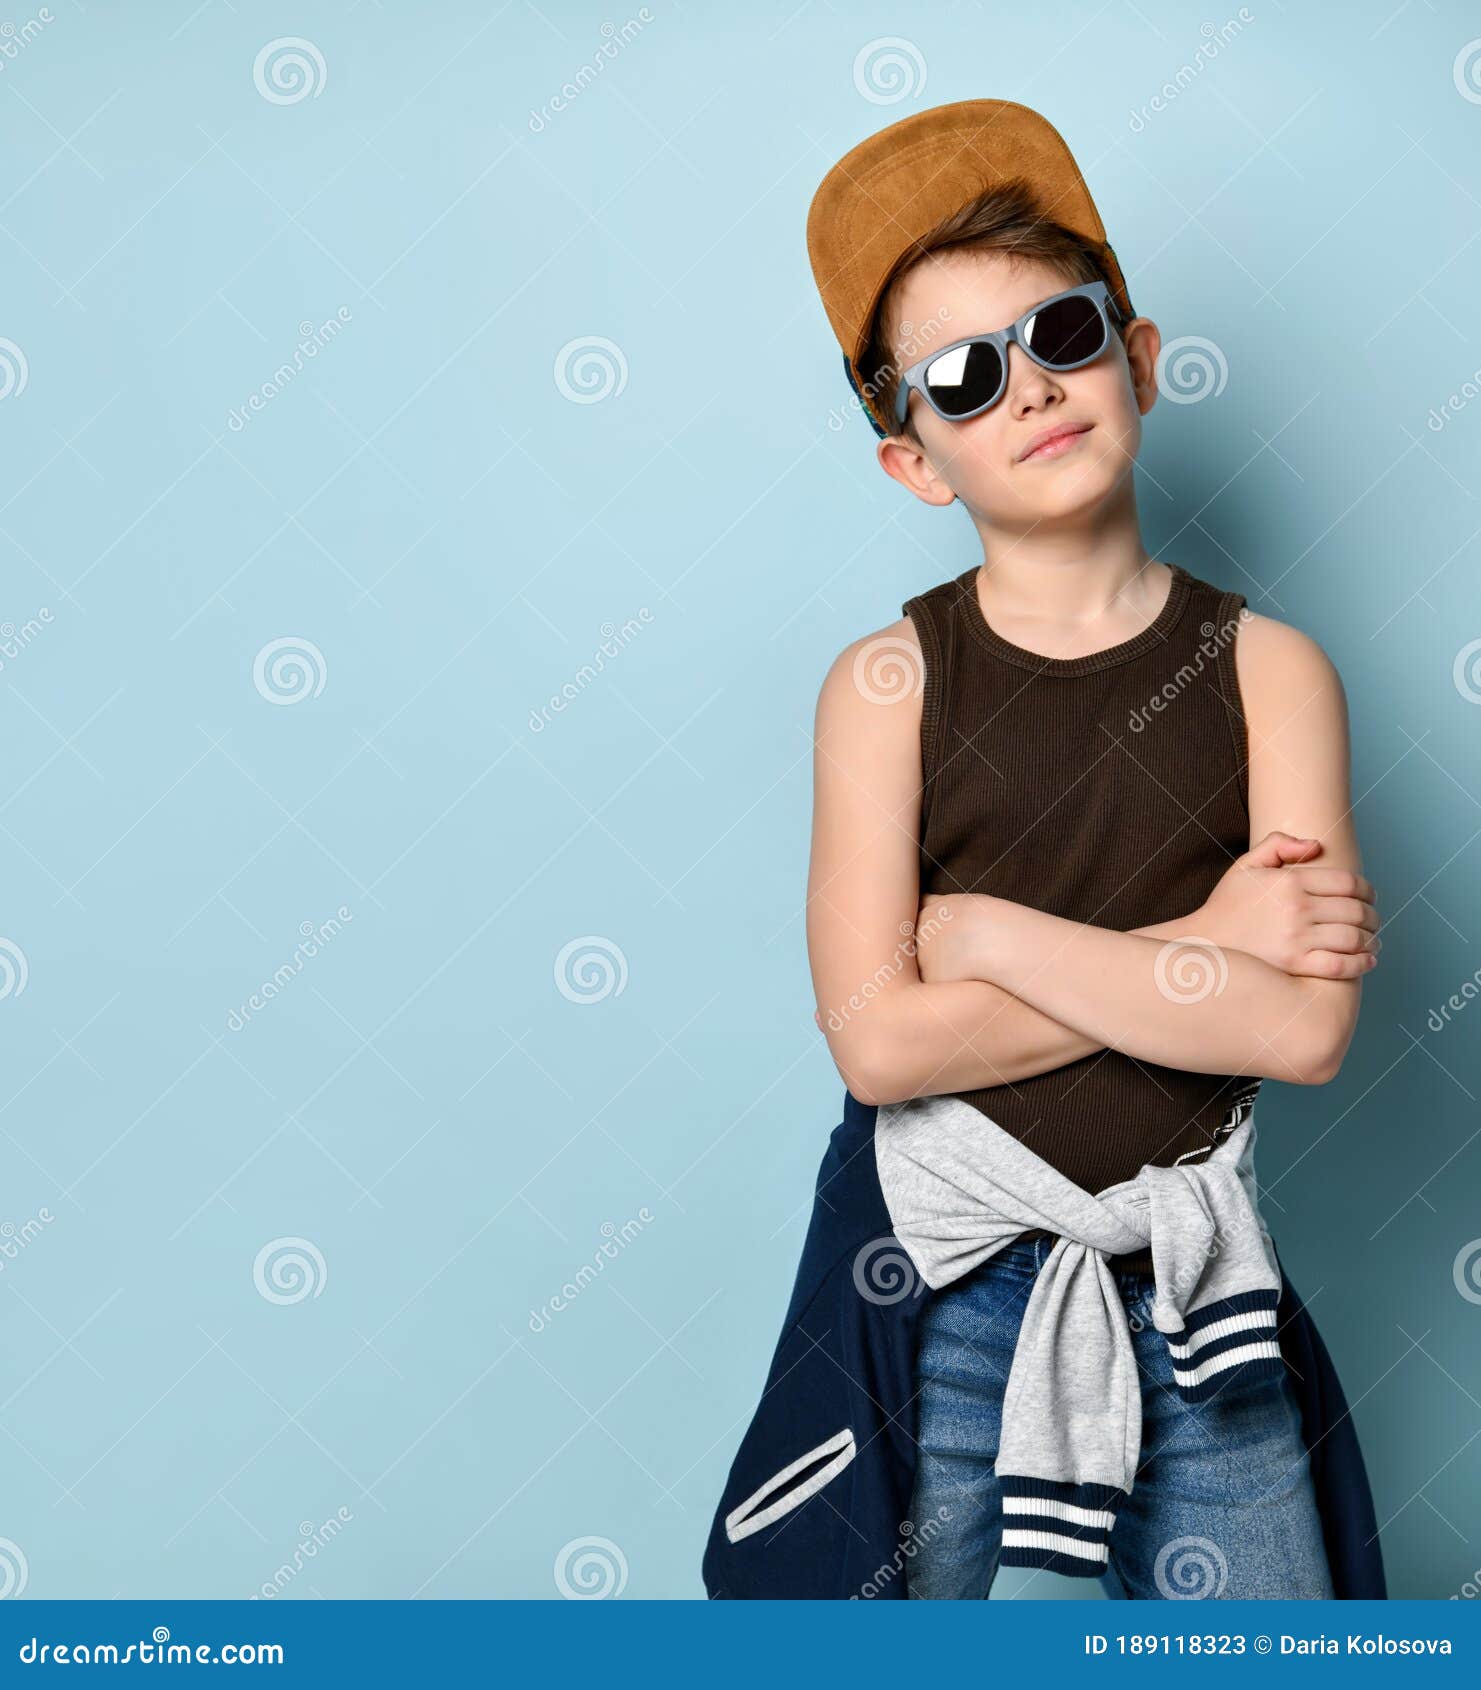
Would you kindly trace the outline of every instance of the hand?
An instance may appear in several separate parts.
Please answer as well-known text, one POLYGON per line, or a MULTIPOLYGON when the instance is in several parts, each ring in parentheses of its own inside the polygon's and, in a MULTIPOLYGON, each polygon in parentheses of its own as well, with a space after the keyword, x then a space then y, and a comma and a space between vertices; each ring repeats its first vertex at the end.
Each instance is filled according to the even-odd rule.
POLYGON ((1377 963, 1379 921, 1372 884, 1355 871, 1310 865, 1309 859, 1322 851, 1321 842, 1273 831, 1233 863, 1196 916, 1212 941, 1245 951, 1290 975, 1337 979, 1358 978, 1377 963))
POLYGON ((922 900, 916 921, 915 952, 920 980, 931 983, 985 978, 983 944, 986 928, 984 916, 993 900, 986 894, 943 894, 922 900))

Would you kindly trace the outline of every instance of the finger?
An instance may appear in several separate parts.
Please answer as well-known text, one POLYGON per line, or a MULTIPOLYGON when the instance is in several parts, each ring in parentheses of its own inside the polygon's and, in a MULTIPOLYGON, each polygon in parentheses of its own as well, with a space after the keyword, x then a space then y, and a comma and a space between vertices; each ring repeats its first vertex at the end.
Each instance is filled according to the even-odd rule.
POLYGON ((1274 867, 1309 856, 1313 849, 1320 850, 1320 840, 1303 838, 1278 831, 1273 831, 1265 836, 1248 854, 1253 866, 1274 867))
POLYGON ((1303 954, 1287 972, 1291 975, 1331 979, 1355 979, 1370 971, 1377 959, 1370 953, 1348 954, 1325 950, 1312 950, 1303 954))
POLYGON ((1300 866, 1299 871, 1303 888, 1312 894, 1354 897, 1371 904, 1377 897, 1370 881, 1355 871, 1330 867, 1300 866))
POLYGON ((1317 923, 1310 929, 1304 940, 1311 949, 1347 954, 1370 953, 1376 954, 1382 943, 1375 933, 1346 923, 1317 923))
POLYGON ((1329 923, 1357 927, 1376 933, 1381 925, 1381 918, 1374 905, 1352 898, 1332 896, 1324 896, 1319 898, 1316 908, 1312 912, 1314 925, 1329 923))

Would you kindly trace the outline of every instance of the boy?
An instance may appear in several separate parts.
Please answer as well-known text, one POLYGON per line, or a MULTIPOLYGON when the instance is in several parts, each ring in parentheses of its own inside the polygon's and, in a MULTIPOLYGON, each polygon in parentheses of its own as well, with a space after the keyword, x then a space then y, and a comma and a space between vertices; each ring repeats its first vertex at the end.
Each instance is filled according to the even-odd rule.
MULTIPOLYGON (((1004 1130, 1083 1193, 1100 1194, 1148 1169, 1196 1168, 1249 1117, 1261 1078, 1322 1085, 1337 1073, 1357 1022, 1362 975, 1376 963, 1378 919, 1351 822, 1345 701, 1337 672, 1314 641, 1143 548, 1132 469, 1157 390, 1159 329, 1132 311, 1124 279, 1073 158, 1045 120, 1010 102, 973 101, 918 114, 857 146, 822 182, 808 221, 813 268, 886 473, 926 505, 962 504, 980 542, 982 563, 909 601, 903 618, 846 647, 829 670, 818 702, 808 939, 820 1024, 853 1100, 880 1108, 880 1135, 905 1123, 894 1106, 952 1101, 950 1157, 972 1159, 979 1118, 1004 1130)), ((1000 1563, 1099 1572, 1109 1595, 1333 1596, 1293 1387, 1283 1368, 1219 1369, 1227 1335, 1202 1350, 1207 1398, 1190 1408, 1171 1387, 1175 1361, 1150 1320, 1159 1291, 1149 1247, 1102 1254, 1135 1340, 1143 1413, 1137 1482, 1114 1515, 1064 1502, 1006 1503, 996 1466, 1004 1389, 1026 1303, 1058 1235, 1033 1227, 948 1285, 909 1250, 935 1291, 920 1319, 911 1596, 984 1598, 1000 1563)))

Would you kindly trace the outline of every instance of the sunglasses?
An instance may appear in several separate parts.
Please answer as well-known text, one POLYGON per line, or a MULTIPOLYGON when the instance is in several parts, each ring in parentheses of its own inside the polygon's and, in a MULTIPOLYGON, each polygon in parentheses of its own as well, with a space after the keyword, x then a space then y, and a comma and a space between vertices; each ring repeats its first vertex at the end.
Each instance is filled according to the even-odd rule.
POLYGON ((1016 342, 1039 366, 1063 372, 1088 364, 1104 352, 1116 327, 1127 321, 1102 280, 1072 288, 1041 301, 1004 330, 974 336, 941 349, 903 371, 895 408, 897 425, 904 425, 911 390, 918 392, 937 415, 948 421, 963 421, 983 413, 997 403, 1007 387, 1008 347, 1016 342))

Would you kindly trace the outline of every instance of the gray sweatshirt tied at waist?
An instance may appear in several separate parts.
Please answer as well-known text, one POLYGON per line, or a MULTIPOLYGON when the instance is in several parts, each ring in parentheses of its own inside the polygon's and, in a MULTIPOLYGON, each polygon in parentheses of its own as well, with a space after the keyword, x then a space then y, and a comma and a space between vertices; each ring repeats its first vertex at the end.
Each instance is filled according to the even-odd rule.
POLYGON ((1201 1162, 1171 1167, 1145 1165, 1134 1178, 1092 1195, 1063 1176, 983 1113, 956 1097, 941 1096, 879 1107, 874 1143, 880 1182, 896 1235, 930 1288, 937 1290, 978 1266, 1025 1231, 1042 1228, 1060 1236, 1036 1278, 1023 1318, 1004 1395, 997 1471, 1004 1499, 1003 1563, 1094 1577, 1104 1571, 1117 1507, 1134 1486, 1141 1444, 1141 1391, 1126 1310, 1107 1258, 1150 1247, 1155 1281, 1154 1323, 1168 1343, 1178 1390, 1190 1403, 1208 1399, 1238 1378, 1279 1375, 1285 1368, 1275 1326, 1281 1273, 1259 1210, 1253 1163, 1255 1128, 1252 1113, 1201 1162))

